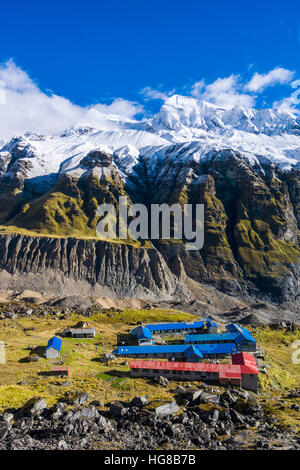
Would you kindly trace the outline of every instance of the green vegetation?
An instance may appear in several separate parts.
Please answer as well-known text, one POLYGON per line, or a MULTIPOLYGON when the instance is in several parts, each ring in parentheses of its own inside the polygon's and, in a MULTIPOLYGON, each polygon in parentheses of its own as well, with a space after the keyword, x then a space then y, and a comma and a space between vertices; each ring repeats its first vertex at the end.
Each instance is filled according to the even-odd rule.
MULTIPOLYGON (((117 335, 128 332, 136 322, 146 321, 153 322, 196 320, 195 316, 176 311, 157 309, 149 310, 135 309, 127 309, 120 311, 104 311, 92 314, 88 319, 71 312, 67 319, 43 318, 19 318, 17 322, 10 320, 0 320, 0 339, 7 343, 7 364, 0 366, 0 410, 22 406, 29 399, 35 396, 44 396, 49 406, 64 397, 69 390, 74 395, 79 389, 89 393, 92 399, 108 402, 115 400, 129 400, 138 395, 147 395, 158 402, 162 402, 173 399, 173 389, 182 382, 171 382, 166 388, 154 383, 150 380, 130 378, 127 358, 120 358, 108 364, 98 361, 102 354, 111 351, 116 347, 117 335), (38 362, 24 362, 30 353, 36 353, 38 347, 45 347, 49 338, 67 328, 76 324, 79 320, 88 321, 89 325, 96 328, 97 335, 94 339, 80 339, 64 338, 61 355, 62 363, 70 367, 70 378, 46 377, 40 374, 59 364, 58 360, 46 360, 42 356, 38 362), (29 328, 35 330, 23 332, 29 328), (31 351, 27 348, 31 345, 31 351)), ((294 389, 300 386, 300 365, 293 364, 291 358, 293 352, 292 345, 294 341, 300 340, 300 330, 293 334, 280 330, 273 330, 267 327, 252 328, 252 332, 265 352, 266 358, 265 363, 269 365, 266 374, 261 373, 259 377, 260 385, 260 393, 258 399, 267 412, 271 413, 284 425, 292 425, 300 428, 299 414, 289 406, 295 403, 299 403, 299 399, 287 399, 289 405, 282 409, 282 396, 287 396, 287 389, 294 389)), ((170 337, 168 343, 175 338, 170 337)), ((190 384, 195 387, 195 383, 190 384)))
POLYGON ((22 406, 26 400, 37 395, 43 396, 49 405, 64 397, 66 392, 70 390, 74 393, 79 390, 84 390, 90 394, 91 398, 107 402, 114 399, 127 400, 139 394, 145 394, 163 400, 168 400, 172 398, 173 384, 165 388, 142 379, 132 380, 129 375, 129 368, 123 357, 108 365, 101 363, 99 359, 103 353, 110 352, 116 347, 117 335, 121 333, 126 333, 130 327, 127 323, 135 323, 139 321, 173 321, 195 320, 194 316, 176 311, 161 310, 157 309, 149 310, 139 310, 127 309, 117 313, 106 312, 99 314, 95 314, 88 318, 72 313, 67 319, 61 320, 50 318, 19 318, 17 322, 10 320, 0 320, 0 338, 7 343, 6 354, 8 362, 4 365, 0 365, 0 410, 12 407, 22 406), (64 338, 61 353, 62 364, 70 367, 70 378, 46 377, 40 374, 59 364, 59 360, 46 360, 42 356, 38 362, 23 362, 31 352, 27 349, 29 345, 33 348, 46 345, 49 338, 67 328, 76 324, 80 320, 84 321, 88 320, 90 326, 96 328, 96 337, 92 339, 82 339, 64 338), (35 330, 24 333, 25 328, 33 328, 35 330), (71 381, 70 387, 62 385, 67 381, 71 381))

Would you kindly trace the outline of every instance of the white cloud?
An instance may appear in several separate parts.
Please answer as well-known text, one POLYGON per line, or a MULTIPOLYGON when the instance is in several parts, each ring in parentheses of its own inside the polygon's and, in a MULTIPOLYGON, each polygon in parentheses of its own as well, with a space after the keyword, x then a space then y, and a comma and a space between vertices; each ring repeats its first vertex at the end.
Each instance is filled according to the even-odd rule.
POLYGON ((254 73, 250 81, 246 84, 244 88, 249 91, 254 92, 259 92, 263 91, 266 87, 273 86, 277 84, 286 84, 290 83, 294 76, 294 72, 280 67, 277 67, 265 74, 254 73))
POLYGON ((165 101, 173 94, 175 90, 172 90, 168 92, 164 92, 160 90, 159 90, 149 86, 145 87, 139 92, 142 96, 145 101, 154 100, 160 100, 165 101))
POLYGON ((197 98, 198 97, 200 96, 202 91, 205 86, 205 81, 203 80, 202 80, 195 82, 192 86, 191 91, 191 95, 197 98))
POLYGON ((296 80, 291 83, 290 84, 291 88, 294 88, 295 90, 290 96, 279 101, 275 101, 273 104, 273 108, 280 111, 285 112, 294 113, 292 114, 300 115, 300 110, 296 107, 299 106, 300 100, 300 80, 296 80))
POLYGON ((273 104, 273 108, 277 110, 282 112, 286 112, 295 114, 299 114, 300 112, 295 106, 296 105, 295 100, 292 96, 291 97, 285 98, 279 101, 275 101, 273 104))
POLYGON ((47 94, 41 91, 34 81, 29 77, 27 73, 20 68, 11 60, 0 66, 0 86, 1 90, 0 111, 0 139, 6 140, 16 135, 19 135, 29 131, 48 134, 54 134, 59 133, 68 127, 74 126, 82 123, 96 126, 99 119, 99 113, 105 114, 117 114, 123 117, 132 118, 138 113, 142 112, 143 108, 140 104, 119 98, 115 99, 111 104, 98 104, 92 107, 82 107, 75 105, 67 99, 53 94, 47 94), (98 113, 94 113, 95 109, 98 113))
POLYGON ((103 114, 114 114, 123 117, 131 119, 136 115, 144 112, 144 107, 140 104, 136 102, 129 101, 121 98, 117 98, 109 105, 100 103, 92 107, 103 114))
POLYGON ((225 108, 232 108, 236 106, 241 106, 250 107, 254 105, 255 101, 254 97, 241 91, 240 79, 240 75, 230 75, 229 77, 219 78, 214 82, 205 86, 203 81, 197 82, 192 86, 191 94, 197 98, 205 100, 225 108))

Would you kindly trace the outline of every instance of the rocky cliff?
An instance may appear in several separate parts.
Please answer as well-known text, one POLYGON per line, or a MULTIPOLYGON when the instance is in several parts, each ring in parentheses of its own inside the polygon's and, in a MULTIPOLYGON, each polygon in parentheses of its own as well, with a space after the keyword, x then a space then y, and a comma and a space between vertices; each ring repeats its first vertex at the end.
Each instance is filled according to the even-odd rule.
MULTIPOLYGON (((65 284, 67 279, 89 284, 93 293, 101 295, 109 293, 114 296, 142 297, 166 299, 188 297, 188 292, 176 277, 172 274, 162 256, 156 249, 137 248, 127 244, 115 244, 92 240, 81 240, 70 238, 66 239, 39 237, 29 237, 18 235, 0 235, 0 269, 11 275, 17 275, 21 284, 28 285, 29 280, 49 290, 55 291, 59 278, 65 284)), ((5 282, 9 288, 12 284, 12 280, 8 277, 5 281, 2 276, 2 287, 5 282)), ((63 291, 63 286, 58 290, 63 291)))

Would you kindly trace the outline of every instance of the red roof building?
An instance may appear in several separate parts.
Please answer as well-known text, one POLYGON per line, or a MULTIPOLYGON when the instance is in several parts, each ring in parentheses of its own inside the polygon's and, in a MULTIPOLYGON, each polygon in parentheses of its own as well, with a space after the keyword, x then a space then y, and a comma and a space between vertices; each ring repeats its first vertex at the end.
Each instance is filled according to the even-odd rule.
POLYGON ((206 380, 215 381, 224 384, 229 383, 235 385, 239 385, 254 391, 258 391, 258 371, 255 358, 247 353, 239 353, 232 356, 232 364, 199 363, 183 362, 156 361, 138 360, 134 360, 130 362, 131 375, 137 377, 147 377, 164 376, 167 378, 173 378, 187 380, 206 380))
POLYGON ((67 376, 69 376, 69 367, 52 367, 49 373, 49 375, 67 376))

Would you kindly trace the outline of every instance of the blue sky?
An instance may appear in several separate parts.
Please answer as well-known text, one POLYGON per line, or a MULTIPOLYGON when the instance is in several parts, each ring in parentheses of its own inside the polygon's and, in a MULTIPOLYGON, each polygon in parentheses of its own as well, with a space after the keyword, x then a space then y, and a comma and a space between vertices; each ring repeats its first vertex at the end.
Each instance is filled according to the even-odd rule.
POLYGON ((300 2, 287 0, 283 2, 253 0, 249 2, 216 0, 208 2, 199 0, 151 0, 112 0, 108 1, 86 0, 16 1, 1 5, 1 25, 0 62, 3 70, 9 59, 35 82, 41 91, 65 97, 73 103, 84 106, 100 103, 110 103, 119 98, 127 101, 141 103, 135 110, 144 114, 155 112, 162 104, 162 100, 172 93, 188 94, 225 104, 227 98, 236 104, 234 94, 249 96, 237 100, 238 104, 266 107, 289 97, 291 93, 291 83, 300 78, 300 2), (264 77, 257 83, 252 82, 252 91, 248 85, 255 74, 264 77), (215 97, 227 87, 227 96, 215 97), (216 89, 207 88, 214 83, 216 89), (274 69, 278 71, 268 76, 274 69))

